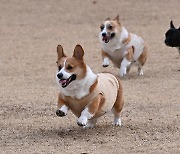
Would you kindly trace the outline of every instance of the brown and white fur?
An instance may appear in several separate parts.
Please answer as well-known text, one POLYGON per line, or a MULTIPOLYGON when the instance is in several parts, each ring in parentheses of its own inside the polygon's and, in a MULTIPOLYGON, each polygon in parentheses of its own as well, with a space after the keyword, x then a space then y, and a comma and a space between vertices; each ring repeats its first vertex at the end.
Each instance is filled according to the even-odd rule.
POLYGON ((57 116, 61 117, 66 115, 69 109, 78 117, 78 122, 77 120, 78 125, 85 127, 94 127, 98 118, 103 115, 108 111, 112 111, 114 115, 114 125, 121 125, 120 113, 122 109, 124 103, 122 87, 120 81, 116 77, 109 73, 103 73, 97 74, 93 73, 89 66, 86 65, 83 58, 84 54, 84 50, 80 45, 76 45, 74 52, 72 57, 67 57, 64 53, 62 46, 58 44, 57 49, 57 64, 58 70, 56 74, 56 79, 60 92, 58 96, 58 101, 57 106, 58 108, 56 112, 57 116), (109 93, 108 86, 113 86, 115 90, 109 93), (113 102, 110 104, 111 100, 113 102))
POLYGON ((143 39, 140 37, 134 34, 128 32, 121 24, 119 20, 119 15, 114 19, 112 20, 108 18, 102 23, 101 27, 101 31, 99 35, 100 40, 102 48, 102 51, 103 67, 105 67, 109 66, 109 60, 113 61, 114 66, 120 68, 120 76, 122 76, 126 75, 129 71, 132 65, 133 64, 137 64, 138 68, 138 74, 143 76, 143 72, 142 67, 145 63, 147 58, 147 47, 143 39))

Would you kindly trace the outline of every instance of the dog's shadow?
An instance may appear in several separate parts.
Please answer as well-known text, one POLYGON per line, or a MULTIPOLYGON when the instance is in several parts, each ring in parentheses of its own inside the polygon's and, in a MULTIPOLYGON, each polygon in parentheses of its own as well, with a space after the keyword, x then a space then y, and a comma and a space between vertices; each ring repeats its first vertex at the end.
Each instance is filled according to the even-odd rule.
POLYGON ((117 132, 121 131, 126 127, 122 126, 121 127, 110 125, 112 124, 105 124, 101 125, 97 125, 96 127, 92 128, 83 128, 78 126, 74 126, 66 128, 62 127, 53 129, 39 129, 38 134, 42 134, 43 137, 48 138, 56 138, 67 139, 72 138, 72 140, 78 140, 87 139, 98 136, 109 136, 110 133, 112 135, 110 136, 116 135, 117 132))

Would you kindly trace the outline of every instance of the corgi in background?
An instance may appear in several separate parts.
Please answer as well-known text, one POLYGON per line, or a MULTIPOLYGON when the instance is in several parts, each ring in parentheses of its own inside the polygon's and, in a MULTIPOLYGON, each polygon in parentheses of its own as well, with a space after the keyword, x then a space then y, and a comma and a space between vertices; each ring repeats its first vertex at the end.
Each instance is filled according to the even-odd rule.
POLYGON ((135 34, 130 33, 125 29, 127 28, 123 27, 119 19, 119 14, 115 19, 111 20, 112 19, 108 18, 102 23, 100 27, 101 31, 99 34, 100 41, 102 49, 102 59, 103 61, 102 66, 105 67, 109 66, 110 60, 111 60, 115 67, 120 68, 120 76, 125 76, 129 71, 132 65, 135 64, 138 66, 138 75, 143 75, 143 71, 142 68, 145 63, 147 59, 147 48, 146 44, 143 39, 135 34))

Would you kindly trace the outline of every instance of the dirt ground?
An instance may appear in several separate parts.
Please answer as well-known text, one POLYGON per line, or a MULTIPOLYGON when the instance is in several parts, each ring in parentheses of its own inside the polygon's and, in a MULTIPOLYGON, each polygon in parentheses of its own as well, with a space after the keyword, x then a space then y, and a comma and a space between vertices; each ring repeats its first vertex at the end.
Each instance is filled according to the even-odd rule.
POLYGON ((180 59, 175 48, 166 47, 164 44, 164 34, 169 27, 170 20, 173 19, 175 26, 180 27, 180 0, 174 0, 111 0, 30 0, 0 0, 0 111, 0 154, 20 153, 27 154, 31 153, 35 154, 46 153, 50 154, 59 153, 85 153, 92 154, 96 153, 104 154, 108 153, 117 154, 141 153, 176 154, 180 153, 180 59), (70 112, 66 117, 60 118, 55 115, 58 90, 55 80, 56 64, 56 45, 61 44, 66 52, 70 57, 76 44, 81 44, 85 50, 85 61, 91 67, 94 72, 110 71, 118 75, 120 71, 112 66, 102 69, 101 64, 100 45, 98 37, 100 23, 107 17, 114 17, 119 14, 122 23, 129 31, 142 36, 148 45, 149 57, 144 69, 144 76, 139 77, 135 66, 127 77, 121 78, 125 97, 125 104, 122 113, 122 127, 116 127, 112 126, 112 115, 108 114, 100 119, 95 129, 83 129, 76 124, 77 118, 70 112))

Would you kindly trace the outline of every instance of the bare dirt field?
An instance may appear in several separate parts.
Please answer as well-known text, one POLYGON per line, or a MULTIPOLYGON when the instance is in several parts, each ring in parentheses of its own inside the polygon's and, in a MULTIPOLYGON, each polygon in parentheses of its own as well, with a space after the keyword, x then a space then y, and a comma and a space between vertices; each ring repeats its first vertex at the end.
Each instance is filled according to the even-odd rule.
POLYGON ((164 44, 164 34, 169 27, 170 20, 173 19, 175 26, 180 27, 180 0, 174 0, 79 0, 0 0, 0 111, 0 154, 7 154, 15 153, 24 154, 35 154, 46 153, 50 154, 59 153, 67 153, 110 154, 149 153, 160 154, 169 153, 176 154, 180 153, 180 59, 175 48, 166 47, 164 44), (149 57, 144 69, 144 76, 139 77, 135 67, 131 70, 129 75, 121 79, 124 91, 125 99, 125 104, 122 113, 122 127, 115 127, 111 124, 113 118, 111 114, 104 115, 98 122, 96 128, 92 129, 83 129, 76 124, 77 119, 70 111, 66 117, 60 118, 55 115, 58 90, 55 80, 56 64, 56 48, 58 44, 62 45, 66 53, 71 56, 74 48, 76 44, 80 44, 84 47, 85 53, 85 61, 92 69, 96 73, 104 71, 109 71, 118 75, 119 69, 114 68, 112 64, 107 68, 101 68, 100 44, 98 38, 100 23, 107 17, 114 17, 119 13, 122 24, 131 32, 142 36, 148 45, 149 57))

